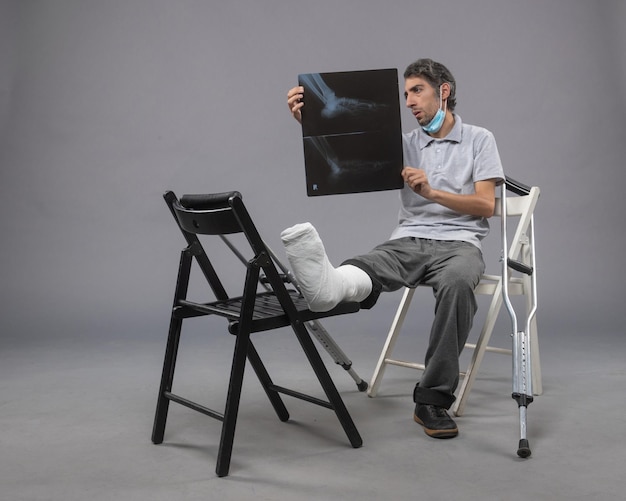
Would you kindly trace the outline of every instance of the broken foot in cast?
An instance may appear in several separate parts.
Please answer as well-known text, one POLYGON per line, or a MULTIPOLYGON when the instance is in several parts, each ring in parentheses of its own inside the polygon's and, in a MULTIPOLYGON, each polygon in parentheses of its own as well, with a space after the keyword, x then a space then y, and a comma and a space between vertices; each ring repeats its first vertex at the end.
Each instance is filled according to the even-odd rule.
POLYGON ((311 310, 319 312, 331 310, 341 302, 348 301, 361 302, 369 296, 372 290, 372 283, 369 275, 359 268, 352 265, 343 265, 336 268, 332 266, 326 254, 324 246, 316 229, 309 223, 301 223, 286 229, 280 235, 291 267, 301 291, 311 310))

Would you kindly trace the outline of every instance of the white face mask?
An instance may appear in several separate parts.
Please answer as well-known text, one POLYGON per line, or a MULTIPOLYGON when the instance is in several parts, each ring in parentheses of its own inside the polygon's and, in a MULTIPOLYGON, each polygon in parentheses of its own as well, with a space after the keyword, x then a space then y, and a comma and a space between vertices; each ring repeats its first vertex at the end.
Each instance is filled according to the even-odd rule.
POLYGON ((442 99, 441 86, 440 89, 440 104, 439 108, 437 112, 430 122, 426 125, 421 128, 428 133, 437 133, 441 128, 444 122, 446 113, 447 105, 447 100, 444 106, 442 99))

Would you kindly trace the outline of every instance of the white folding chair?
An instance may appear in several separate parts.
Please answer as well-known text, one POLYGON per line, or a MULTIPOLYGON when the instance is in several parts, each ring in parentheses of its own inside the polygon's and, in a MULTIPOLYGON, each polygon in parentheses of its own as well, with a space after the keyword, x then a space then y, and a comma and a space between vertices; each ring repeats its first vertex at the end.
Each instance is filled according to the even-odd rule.
MULTIPOLYGON (((540 193, 539 187, 527 187, 507 177, 496 203, 496 216, 502 217, 502 207, 505 202, 507 220, 517 222, 510 246, 506 244, 506 226, 504 226, 503 247, 508 249, 508 261, 529 267, 535 267, 534 248, 533 213, 540 193), (518 196, 506 196, 507 191, 518 196)), ((465 347, 473 350, 472 358, 466 371, 461 373, 462 379, 452 411, 457 416, 462 415, 470 391, 474 382, 485 352, 491 352, 512 355, 512 350, 488 346, 503 300, 502 274, 498 275, 483 275, 479 284, 475 290, 476 294, 493 296, 486 317, 476 344, 467 343, 465 347)), ((508 275, 508 295, 525 296, 526 312, 530 320, 528 328, 531 346, 532 386, 535 395, 542 394, 542 387, 536 318, 536 292, 535 287, 536 269, 531 274, 521 273, 517 276, 508 275)), ((373 397, 377 395, 386 367, 390 365, 420 370, 424 370, 423 364, 393 358, 393 351, 416 289, 407 288, 404 292, 391 326, 368 389, 368 396, 373 397)))

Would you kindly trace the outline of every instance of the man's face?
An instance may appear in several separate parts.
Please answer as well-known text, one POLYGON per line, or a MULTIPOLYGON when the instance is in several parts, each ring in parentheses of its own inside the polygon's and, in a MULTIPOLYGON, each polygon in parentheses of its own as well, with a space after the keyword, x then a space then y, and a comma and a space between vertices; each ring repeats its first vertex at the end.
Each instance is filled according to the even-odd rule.
POLYGON ((440 99, 435 89, 431 86, 429 82, 422 78, 418 77, 410 77, 405 80, 405 92, 406 106, 410 109, 420 125, 427 125, 433 118, 439 109, 440 99))

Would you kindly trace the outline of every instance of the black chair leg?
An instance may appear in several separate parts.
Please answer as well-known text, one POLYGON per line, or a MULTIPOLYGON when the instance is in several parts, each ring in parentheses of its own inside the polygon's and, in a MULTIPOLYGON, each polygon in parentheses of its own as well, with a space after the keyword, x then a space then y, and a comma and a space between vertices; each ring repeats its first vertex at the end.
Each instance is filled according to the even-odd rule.
POLYGON ((251 341, 248 348, 248 358, 259 380, 280 420, 284 422, 288 420, 290 416, 278 392, 272 389, 273 383, 265 367, 251 341))
POLYGON ((163 442, 170 400, 165 396, 166 392, 171 392, 172 386, 182 324, 182 320, 178 319, 172 318, 169 331, 164 363, 157 404, 152 434, 152 443, 159 444, 163 442))
POLYGON ((354 448, 358 448, 362 446, 363 441, 349 413, 316 348, 306 328, 302 322, 298 321, 293 324, 294 331, 319 381, 351 444, 354 448))
POLYGON ((188 248, 182 251, 180 257, 178 274, 174 297, 174 304, 171 317, 162 375, 156 409, 152 435, 152 443, 159 444, 163 442, 165 428, 169 406, 169 399, 165 396, 167 392, 171 392, 182 325, 182 319, 175 316, 175 308, 179 300, 185 298, 187 294, 192 262, 192 254, 188 248))
POLYGON ((216 468, 216 473, 220 478, 228 475, 231 459, 238 412, 249 343, 249 333, 239 333, 236 337, 235 347, 224 415, 216 468))

